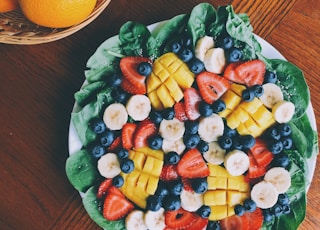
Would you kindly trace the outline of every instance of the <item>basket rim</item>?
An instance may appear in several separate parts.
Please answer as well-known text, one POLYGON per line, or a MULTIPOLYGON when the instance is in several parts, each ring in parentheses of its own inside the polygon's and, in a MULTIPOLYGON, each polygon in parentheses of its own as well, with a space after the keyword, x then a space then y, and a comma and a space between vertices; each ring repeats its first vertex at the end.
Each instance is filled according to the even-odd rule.
MULTIPOLYGON (((20 35, 0 34, 0 44, 2 43, 9 44, 26 45, 30 45, 46 43, 58 40, 66 37, 80 30, 89 24, 96 19, 109 4, 112 0, 102 0, 100 1, 98 0, 95 8, 93 12, 79 24, 63 29, 60 31, 54 32, 49 34, 37 36, 30 36, 20 35)), ((52 32, 56 29, 52 28, 52 32)))

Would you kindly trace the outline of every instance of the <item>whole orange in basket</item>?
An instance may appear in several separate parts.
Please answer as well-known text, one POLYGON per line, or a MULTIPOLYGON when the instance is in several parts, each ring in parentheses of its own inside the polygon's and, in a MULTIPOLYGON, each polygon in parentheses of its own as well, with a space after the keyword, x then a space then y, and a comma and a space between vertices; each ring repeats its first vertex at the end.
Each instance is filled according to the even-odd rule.
POLYGON ((47 27, 58 28, 63 28, 75 25, 83 21, 93 10, 96 4, 97 0, 19 0, 20 7, 22 10, 26 18, 28 18, 32 22, 39 25, 47 27))
POLYGON ((8 12, 13 10, 17 8, 18 6, 18 0, 1 0, 0 3, 0 13, 8 12))

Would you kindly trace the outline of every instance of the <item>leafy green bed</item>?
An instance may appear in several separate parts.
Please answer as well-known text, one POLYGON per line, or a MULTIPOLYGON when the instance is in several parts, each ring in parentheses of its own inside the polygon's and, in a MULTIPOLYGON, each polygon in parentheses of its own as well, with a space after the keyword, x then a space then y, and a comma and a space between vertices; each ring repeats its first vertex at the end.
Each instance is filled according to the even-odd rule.
POLYGON ((125 229, 123 221, 109 222, 101 214, 99 200, 96 199, 96 187, 101 178, 97 170, 96 161, 92 159, 88 151, 88 146, 97 138, 88 126, 91 119, 99 117, 107 105, 113 102, 111 94, 112 89, 108 87, 105 81, 111 74, 118 70, 120 58, 124 56, 141 55, 155 59, 166 51, 166 45, 176 36, 186 30, 192 35, 194 45, 197 40, 205 35, 216 37, 225 32, 232 36, 244 52, 244 58, 248 60, 260 58, 265 62, 268 69, 276 71, 279 79, 278 83, 283 90, 285 99, 294 103, 297 109, 294 118, 290 123, 293 131, 294 149, 288 151, 291 158, 291 164, 289 169, 292 179, 292 184, 288 192, 291 202, 291 214, 275 218, 273 222, 264 225, 262 229, 297 229, 305 217, 306 207, 306 189, 310 183, 307 160, 318 154, 318 145, 317 132, 313 129, 306 111, 310 101, 310 94, 302 72, 298 67, 284 60, 276 59, 268 59, 261 54, 262 50, 261 46, 254 36, 252 27, 247 14, 236 14, 231 6, 226 6, 215 8, 206 2, 196 6, 190 14, 181 14, 161 24, 161 26, 151 31, 144 25, 131 21, 124 24, 121 28, 118 36, 114 36, 101 44, 87 63, 88 70, 85 71, 86 83, 81 90, 75 93, 75 98, 78 109, 71 114, 71 119, 82 145, 82 149, 71 155, 66 162, 66 173, 72 185, 79 191, 84 193, 83 202, 85 208, 92 219, 104 229, 125 229))

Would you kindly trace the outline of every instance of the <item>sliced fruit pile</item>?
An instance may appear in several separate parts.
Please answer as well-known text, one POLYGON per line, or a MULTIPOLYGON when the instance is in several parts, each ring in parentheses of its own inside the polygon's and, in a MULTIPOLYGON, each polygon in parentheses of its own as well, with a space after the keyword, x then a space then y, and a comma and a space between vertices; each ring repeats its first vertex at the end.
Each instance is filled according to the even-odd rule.
POLYGON ((229 56, 224 46, 217 46, 213 37, 205 36, 197 41, 194 48, 178 42, 171 50, 153 61, 144 57, 123 57, 120 62, 120 77, 113 83, 112 102, 107 105, 100 120, 91 122, 92 129, 97 136, 97 140, 91 148, 92 156, 97 159, 98 172, 106 179, 99 186, 97 197, 103 201, 103 216, 110 221, 125 219, 126 229, 220 229, 259 229, 270 217, 289 213, 287 192, 291 183, 290 173, 286 170, 288 160, 282 151, 292 147, 291 131, 288 123, 296 112, 293 103, 284 100, 281 90, 268 75, 272 74, 261 60, 242 61, 229 56), (278 205, 282 211, 275 211, 278 205))

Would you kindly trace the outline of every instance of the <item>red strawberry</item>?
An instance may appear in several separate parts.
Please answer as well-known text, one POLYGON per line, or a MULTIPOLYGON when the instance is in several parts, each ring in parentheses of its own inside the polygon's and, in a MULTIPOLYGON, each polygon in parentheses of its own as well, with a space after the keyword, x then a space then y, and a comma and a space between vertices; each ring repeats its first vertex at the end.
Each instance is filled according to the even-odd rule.
POLYGON ((151 120, 147 119, 138 124, 138 126, 134 134, 133 140, 133 144, 135 148, 139 148, 143 147, 148 146, 147 139, 151 136, 157 133, 157 128, 156 126, 151 120))
POLYGON ((200 114, 198 108, 199 103, 201 100, 201 98, 199 92, 194 88, 189 88, 184 91, 184 100, 186 116, 191 120, 195 120, 200 117, 200 114))
POLYGON ((220 226, 222 230, 251 230, 249 227, 249 220, 247 216, 245 215, 242 216, 234 215, 232 216, 231 216, 221 220, 220 222, 220 226))
POLYGON ((261 177, 267 172, 266 167, 259 167, 255 159, 249 150, 248 155, 250 163, 248 171, 248 175, 249 179, 253 179, 261 177))
POLYGON ((176 102, 174 106, 175 116, 178 120, 183 122, 184 121, 188 120, 188 118, 185 111, 185 107, 183 102, 176 102))
POLYGON ((198 149, 194 148, 196 149, 191 149, 183 155, 179 162, 178 161, 177 168, 178 174, 183 177, 190 178, 196 178, 209 176, 209 169, 201 154, 198 149))
POLYGON ((255 145, 249 150, 256 162, 259 167, 265 167, 269 165, 273 159, 274 158, 274 154, 270 151, 269 150, 266 143, 262 140, 259 138, 257 138, 256 141, 255 145))
POLYGON ((123 78, 125 79, 124 83, 123 80, 121 86, 125 86, 124 89, 127 90, 130 84, 136 88, 132 88, 134 92, 133 93, 130 89, 131 92, 127 91, 130 93, 139 94, 145 94, 146 92, 146 87, 145 83, 146 77, 142 75, 139 74, 137 70, 138 66, 141 62, 150 62, 149 58, 143 57, 125 57, 121 59, 120 64, 120 68, 123 74, 123 78))
POLYGON ((266 72, 266 66, 264 62, 258 59, 248 61, 241 64, 236 67, 235 71, 237 76, 243 80, 248 87, 259 84, 262 84, 264 80, 265 70, 266 72))
POLYGON ((176 167, 176 165, 170 164, 171 165, 167 164, 169 165, 164 165, 161 172, 160 177, 161 180, 166 181, 170 181, 178 179, 179 177, 176 167))
POLYGON ((127 79, 123 77, 122 80, 121 84, 121 88, 131 94, 145 94, 145 90, 140 88, 141 87, 136 87, 135 85, 130 83, 127 79))
POLYGON ((166 211, 165 214, 165 222, 166 226, 170 229, 185 229, 193 224, 195 220, 196 214, 183 210, 185 209, 180 208, 180 209, 173 211, 166 211))
POLYGON ((259 208, 258 208, 253 212, 247 212, 244 214, 248 217, 249 221, 249 229, 252 230, 259 230, 262 226, 264 219, 263 213, 261 209, 259 208))
POLYGON ((224 78, 230 81, 241 84, 244 84, 245 82, 237 76, 235 70, 237 66, 241 64, 241 62, 233 62, 235 63, 230 63, 226 68, 223 75, 224 78))
POLYGON ((203 218, 197 215, 196 216, 195 220, 192 225, 186 228, 186 230, 198 230, 205 229, 205 228, 207 225, 209 221, 207 218, 203 218))
POLYGON ((109 189, 108 194, 111 194, 119 196, 125 198, 124 194, 117 188, 115 186, 111 186, 109 189))
POLYGON ((137 127, 137 124, 133 123, 126 123, 123 127, 121 132, 121 136, 122 146, 123 148, 128 150, 132 148, 133 146, 133 135, 137 127))
POLYGON ((191 192, 195 191, 194 190, 192 187, 191 180, 187 178, 182 177, 181 179, 183 186, 184 190, 191 192))
POLYGON ((113 221, 118 220, 122 218, 128 214, 128 213, 134 209, 134 205, 128 200, 124 197, 113 193, 109 193, 111 194, 108 194, 104 202, 103 209, 103 216, 108 220, 113 221))
POLYGON ((202 72, 196 77, 196 81, 199 88, 200 94, 203 100, 209 104, 211 104, 217 100, 219 98, 230 88, 230 84, 229 81, 222 77, 216 74, 210 72, 204 71, 202 72))
POLYGON ((98 188, 97 195, 96 195, 98 199, 100 199, 104 197, 105 196, 112 185, 112 179, 104 179, 106 180, 102 181, 98 188))
POLYGON ((107 149, 109 151, 113 152, 119 149, 121 145, 122 141, 121 142, 121 137, 120 136, 116 137, 116 138, 107 149))

